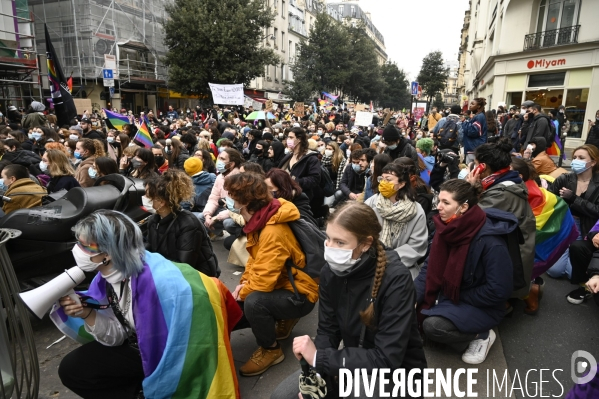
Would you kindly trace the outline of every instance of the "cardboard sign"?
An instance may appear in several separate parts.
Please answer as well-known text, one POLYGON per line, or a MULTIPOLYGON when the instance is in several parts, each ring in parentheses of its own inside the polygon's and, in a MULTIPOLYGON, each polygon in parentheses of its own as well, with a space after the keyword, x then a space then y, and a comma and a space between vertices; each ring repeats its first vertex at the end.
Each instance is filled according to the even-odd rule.
POLYGON ((85 99, 75 98, 73 99, 77 112, 78 115, 82 115, 85 110, 89 110, 87 111, 91 113, 92 109, 92 104, 91 99, 85 99))
POLYGON ((383 126, 387 126, 388 123, 392 116, 392 113, 389 111, 387 111, 387 112, 384 119, 383 124, 383 126))
POLYGON ((302 102, 296 102, 294 106, 295 114, 298 116, 304 116, 305 112, 304 103, 302 102))
POLYGON ((367 106, 362 104, 358 104, 355 106, 355 110, 356 112, 361 111, 365 111, 367 108, 367 106))
POLYGON ((355 123, 354 124, 358 126, 368 127, 371 123, 372 125, 373 115, 371 112, 363 112, 361 111, 356 113, 355 123))
POLYGON ((267 100, 265 104, 265 107, 266 111, 270 111, 269 112, 273 110, 273 101, 271 100, 267 100))

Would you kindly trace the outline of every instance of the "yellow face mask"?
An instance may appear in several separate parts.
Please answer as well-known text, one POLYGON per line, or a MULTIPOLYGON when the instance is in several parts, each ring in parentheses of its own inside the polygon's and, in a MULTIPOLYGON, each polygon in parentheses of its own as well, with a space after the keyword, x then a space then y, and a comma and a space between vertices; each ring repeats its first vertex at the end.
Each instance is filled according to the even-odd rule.
POLYGON ((382 180, 379 184, 378 188, 380 193, 386 198, 392 197, 398 190, 394 187, 397 186, 393 183, 389 182, 385 180, 382 180))

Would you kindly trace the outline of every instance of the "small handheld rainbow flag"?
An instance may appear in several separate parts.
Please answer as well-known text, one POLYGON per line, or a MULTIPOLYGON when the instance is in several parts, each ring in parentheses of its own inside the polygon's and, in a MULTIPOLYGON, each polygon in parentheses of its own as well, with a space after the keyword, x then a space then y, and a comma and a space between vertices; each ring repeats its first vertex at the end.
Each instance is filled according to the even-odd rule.
POLYGON ((138 126, 138 130, 135 136, 134 135, 134 140, 136 140, 144 145, 144 147, 148 148, 152 148, 153 143, 149 130, 144 119, 142 121, 141 125, 138 126))
POLYGON ((103 109, 105 113, 108 120, 113 127, 118 130, 121 131, 123 130, 125 125, 127 124, 131 124, 131 122, 127 117, 114 112, 110 111, 106 109, 103 109))

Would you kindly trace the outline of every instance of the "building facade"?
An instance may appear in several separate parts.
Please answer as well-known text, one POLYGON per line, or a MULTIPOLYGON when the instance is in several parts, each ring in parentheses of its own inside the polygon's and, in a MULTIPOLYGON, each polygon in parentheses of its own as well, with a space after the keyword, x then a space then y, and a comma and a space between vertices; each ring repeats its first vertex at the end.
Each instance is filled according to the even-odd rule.
POLYGON ((468 100, 466 93, 465 83, 464 76, 465 76, 466 60, 468 58, 468 54, 467 50, 469 38, 468 35, 469 31, 470 19, 470 9, 465 11, 463 26, 461 30, 461 35, 460 46, 458 54, 458 59, 457 88, 460 104, 463 108, 467 106, 468 100))
POLYGON ((454 65, 449 68, 449 75, 447 81, 446 86, 442 94, 443 101, 446 108, 454 105, 459 104, 459 94, 457 89, 458 73, 458 69, 456 65, 454 65))
POLYGON ((571 125, 566 146, 571 149, 584 142, 589 128, 589 121, 594 120, 596 111, 599 107, 599 30, 594 24, 594 17, 599 14, 599 0, 530 0, 526 1, 506 0, 471 0, 466 62, 464 69, 464 91, 469 98, 484 97, 491 108, 496 108, 500 103, 519 106, 523 101, 532 100, 540 104, 545 113, 564 104, 571 125))

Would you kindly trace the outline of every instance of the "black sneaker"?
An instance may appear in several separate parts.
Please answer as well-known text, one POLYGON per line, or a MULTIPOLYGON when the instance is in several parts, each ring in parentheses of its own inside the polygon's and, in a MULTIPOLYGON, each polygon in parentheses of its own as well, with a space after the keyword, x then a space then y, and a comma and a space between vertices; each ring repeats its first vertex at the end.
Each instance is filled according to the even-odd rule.
POLYGON ((592 293, 588 292, 585 287, 579 287, 579 288, 571 292, 567 295, 567 300, 571 303, 576 305, 581 304, 587 300, 588 299, 592 298, 592 293))

